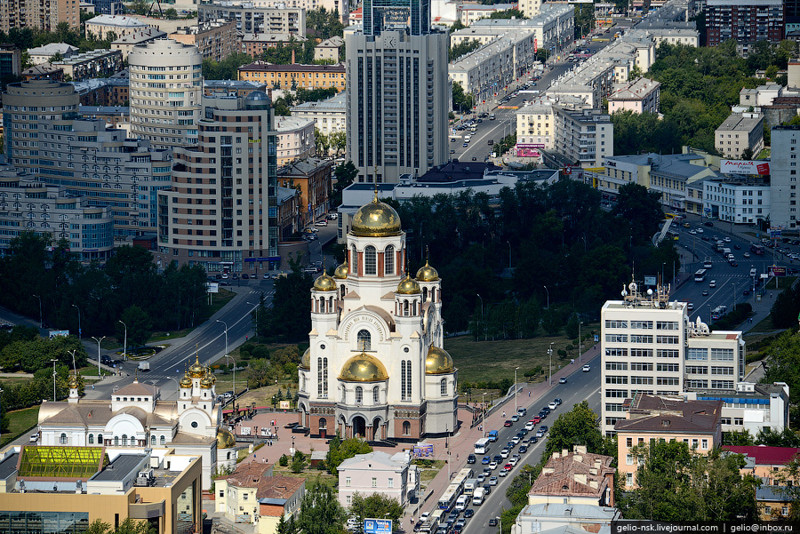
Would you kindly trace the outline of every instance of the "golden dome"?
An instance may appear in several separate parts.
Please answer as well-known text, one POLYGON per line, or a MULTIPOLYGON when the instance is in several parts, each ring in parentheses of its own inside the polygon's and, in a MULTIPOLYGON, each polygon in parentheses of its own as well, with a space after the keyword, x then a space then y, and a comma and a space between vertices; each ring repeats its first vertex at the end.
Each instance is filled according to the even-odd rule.
POLYGON ((191 378, 187 375, 185 374, 183 378, 181 379, 179 383, 181 388, 191 388, 192 386, 192 382, 191 378))
POLYGON ((215 380, 212 376, 207 373, 200 381, 200 387, 204 389, 208 389, 212 388, 215 382, 215 380))
POLYGON ((188 370, 188 373, 191 378, 202 378, 205 374, 205 367, 199 363, 199 358, 196 353, 196 359, 195 363, 190 366, 188 370))
POLYGON ((227 430, 220 428, 217 433, 216 437, 218 450, 221 449, 227 449, 235 446, 236 442, 235 438, 231 432, 227 430))
POLYGON ((373 201, 363 206, 357 211, 352 220, 351 230, 354 235, 360 237, 383 237, 397 235, 401 232, 401 225, 398 213, 389 205, 379 201, 376 195, 373 201))
POLYGON ((336 269, 333 276, 336 279, 347 279, 349 268, 348 264, 345 260, 345 262, 339 265, 336 269))
POLYGON ((314 281, 314 289, 318 291, 336 291, 336 284, 332 277, 331 277, 326 273, 324 273, 314 281))
POLYGON ((429 282, 438 281, 439 279, 438 271, 436 269, 429 265, 427 259, 425 265, 418 270, 416 274, 416 280, 423 282, 429 282))
POLYGON ((307 370, 310 370, 310 348, 308 348, 304 353, 301 359, 301 361, 299 365, 299 368, 307 370))
POLYGON ((416 280, 410 278, 407 273, 405 278, 401 281, 397 288, 396 293, 408 295, 417 294, 421 293, 420 287, 416 280))
POLYGON ((443 349, 431 345, 427 354, 425 363, 426 369, 426 374, 432 375, 441 374, 447 374, 455 371, 452 357, 443 349))
POLYGON ((388 379, 388 375, 384 366, 377 358, 369 354, 363 352, 350 358, 343 367, 339 377, 340 380, 355 382, 371 382, 382 381, 388 379))
POLYGON ((80 385, 80 380, 77 375, 73 373, 74 374, 70 374, 68 381, 68 385, 70 389, 79 389, 80 385))

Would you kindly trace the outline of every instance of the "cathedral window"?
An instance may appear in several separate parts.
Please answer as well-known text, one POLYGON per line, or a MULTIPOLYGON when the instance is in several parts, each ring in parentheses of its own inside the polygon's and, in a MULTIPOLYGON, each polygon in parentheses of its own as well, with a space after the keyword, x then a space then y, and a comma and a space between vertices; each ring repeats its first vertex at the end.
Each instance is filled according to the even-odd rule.
POLYGON ((367 246, 364 251, 364 271, 365 275, 376 275, 377 273, 376 249, 372 246, 367 246))
POLYGON ((384 255, 384 269, 386 275, 393 275, 395 270, 394 265, 394 253, 395 255, 394 246, 390 245, 386 247, 384 255))
POLYGON ((119 436, 114 436, 114 444, 115 446, 119 446, 119 436))
POLYGON ((165 435, 161 435, 160 438, 160 445, 164 445, 166 444, 166 440, 165 435))
POLYGON ((342 385, 341 388, 341 401, 342 403, 346 403, 346 397, 347 399, 346 393, 346 389, 344 385, 342 385))
POLYGON ((403 435, 410 435, 411 431, 411 426, 410 422, 406 421, 404 421, 402 425, 403 433, 403 435))
POLYGON ((373 403, 375 404, 379 404, 380 402, 380 397, 379 388, 380 387, 377 386, 373 387, 373 403))
POLYGON ((103 439, 103 435, 102 434, 98 434, 97 439, 97 444, 99 445, 103 445, 104 443, 103 439))
POLYGON ((363 402, 363 389, 360 385, 355 388, 355 400, 356 404, 362 404, 363 402))
POLYGON ((409 316, 409 304, 408 300, 405 300, 403 303, 403 316, 409 316))
POLYGON ((326 430, 327 428, 327 422, 325 418, 320 418, 319 421, 319 430, 326 430))
POLYGON ((126 434, 123 434, 122 437, 122 445, 124 446, 128 445, 128 438, 126 434))
POLYGON ((442 379, 440 383, 440 390, 441 396, 446 396, 447 394, 447 383, 446 379, 442 379))
POLYGON ((63 445, 66 445, 67 443, 67 437, 66 433, 62 433, 60 436, 59 443, 63 445))
POLYGON ((363 351, 367 351, 371 350, 371 333, 367 330, 360 330, 357 335, 357 339, 358 349, 363 351))
POLYGON ((89 434, 88 437, 88 444, 94 444, 94 436, 93 434, 89 434))
POLYGON ((428 292, 427 286, 422 289, 422 300, 423 302, 427 302, 427 298, 428 292))
POLYGON ((411 400, 411 360, 403 360, 401 363, 401 400, 411 400))
POLYGON ((157 439, 155 435, 151 435, 151 440, 150 438, 151 446, 155 446, 157 442, 157 439))
POLYGON ((328 358, 318 358, 317 362, 318 382, 317 380, 318 390, 318 396, 322 398, 327 398, 328 394, 328 358))
POLYGON ((352 247, 351 256, 352 256, 350 266, 351 264, 352 273, 357 275, 358 273, 358 254, 357 250, 355 246, 352 247))

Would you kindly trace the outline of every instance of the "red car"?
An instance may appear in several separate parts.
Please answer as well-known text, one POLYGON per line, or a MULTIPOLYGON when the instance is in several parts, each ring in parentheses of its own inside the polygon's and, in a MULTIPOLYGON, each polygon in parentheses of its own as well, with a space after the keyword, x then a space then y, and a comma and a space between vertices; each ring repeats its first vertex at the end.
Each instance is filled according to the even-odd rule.
POLYGON ((507 471, 511 471, 513 469, 513 465, 509 463, 508 463, 503 466, 503 470, 507 471))
POLYGON ((514 423, 510 420, 506 420, 504 424, 505 427, 511 427, 513 424, 514 423))
POLYGON ((538 416, 536 416, 529 420, 535 424, 539 424, 541 422, 541 418, 538 416))

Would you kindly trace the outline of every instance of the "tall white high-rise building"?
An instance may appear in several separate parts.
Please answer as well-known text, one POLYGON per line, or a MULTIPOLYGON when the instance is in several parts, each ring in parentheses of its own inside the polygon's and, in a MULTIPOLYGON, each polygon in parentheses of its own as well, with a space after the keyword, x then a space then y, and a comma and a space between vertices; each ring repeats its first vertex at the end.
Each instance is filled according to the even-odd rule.
POLYGON ((643 291, 632 281, 623 292, 623 300, 606 301, 601 311, 601 432, 612 435, 616 421, 626 418, 625 413, 630 400, 641 394, 671 396, 694 392, 697 399, 735 391, 743 377, 745 366, 745 346, 741 331, 713 331, 698 318, 694 321, 690 320, 686 302, 669 301, 669 286, 660 286, 651 291, 643 291))
POLYGON ((128 57, 130 86, 129 90, 131 134, 136 137, 149 139, 155 148, 168 148, 197 144, 197 122, 200 117, 202 89, 202 56, 196 46, 187 45, 168 39, 159 39, 133 48, 128 57))
POLYGON ((448 54, 448 35, 431 28, 429 0, 365 0, 363 7, 363 30, 345 36, 347 55, 347 154, 359 170, 359 181, 397 182, 401 174, 421 175, 433 167, 444 163, 448 160, 447 124, 451 89, 447 74, 448 54))
POLYGON ((794 126, 777 126, 772 129, 772 151, 770 167, 771 176, 769 217, 771 226, 777 228, 796 229, 798 225, 798 209, 797 186, 798 174, 797 159, 800 152, 800 127, 794 126))

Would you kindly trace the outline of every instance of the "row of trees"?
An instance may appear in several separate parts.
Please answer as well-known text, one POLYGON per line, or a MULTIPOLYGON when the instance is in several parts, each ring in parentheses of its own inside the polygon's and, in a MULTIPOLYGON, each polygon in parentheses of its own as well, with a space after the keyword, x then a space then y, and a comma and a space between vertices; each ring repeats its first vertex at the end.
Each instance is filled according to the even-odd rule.
POLYGON ((90 33, 85 36, 77 29, 73 28, 66 22, 59 22, 54 31, 46 31, 27 27, 23 28, 11 28, 8 33, 0 32, 0 42, 13 44, 21 50, 42 46, 52 43, 66 43, 76 47, 82 52, 103 48, 110 48, 110 43, 118 38, 112 31, 101 41, 90 33))
POLYGON ((728 41, 717 47, 693 47, 662 43, 657 50, 657 59, 646 76, 661 82, 661 111, 664 117, 661 121, 656 114, 619 112, 612 115, 615 130, 614 143, 615 153, 626 154, 650 151, 662 153, 680 152, 682 145, 688 145, 715 153, 714 130, 730 115, 730 107, 739 102, 739 92, 743 87, 752 88, 764 81, 753 77, 757 69, 766 69, 774 75, 780 69, 786 68, 787 61, 795 52, 796 44, 791 40, 772 45, 766 41, 759 41, 746 60, 737 54, 735 41, 728 41))
POLYGON ((458 44, 450 46, 449 51, 449 61, 452 62, 462 57, 479 48, 481 45, 480 41, 476 39, 466 39, 458 44))
POLYGON ((129 342, 144 341, 149 335, 149 328, 168 330, 193 327, 205 320, 209 312, 206 293, 206 273, 202 267, 185 265, 179 268, 173 262, 158 273, 151 253, 140 247, 124 246, 116 248, 113 255, 104 266, 94 263, 84 266, 71 255, 66 242, 53 243, 49 238, 31 233, 23 233, 11 242, 7 255, 0 259, 0 279, 12 280, 0 294, 0 304, 25 316, 38 317, 40 308, 44 323, 56 328, 89 335, 122 334, 124 328, 119 322, 120 318, 127 323, 129 342))

